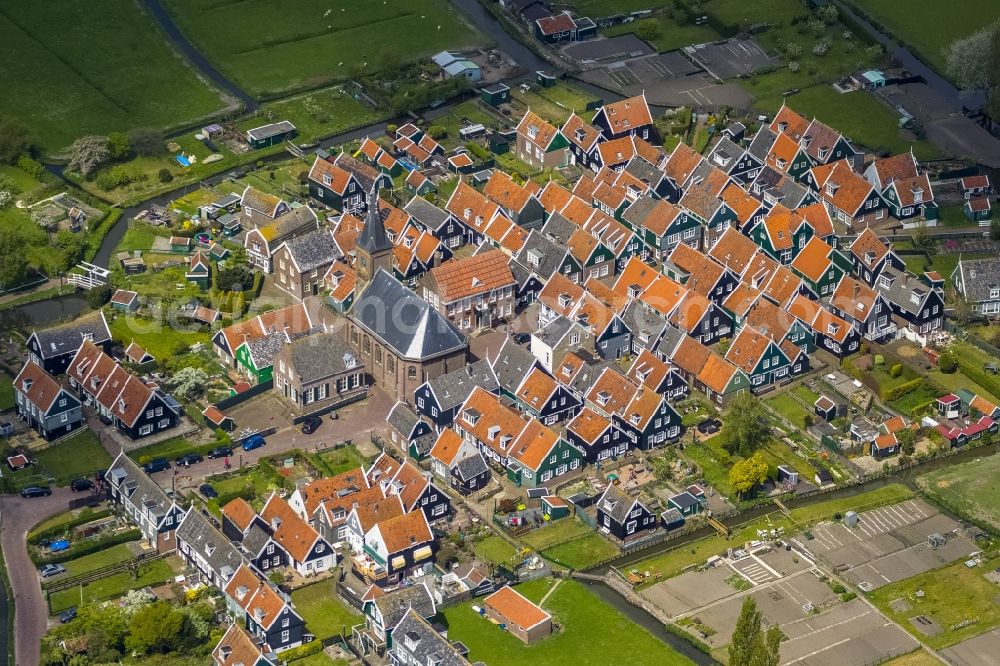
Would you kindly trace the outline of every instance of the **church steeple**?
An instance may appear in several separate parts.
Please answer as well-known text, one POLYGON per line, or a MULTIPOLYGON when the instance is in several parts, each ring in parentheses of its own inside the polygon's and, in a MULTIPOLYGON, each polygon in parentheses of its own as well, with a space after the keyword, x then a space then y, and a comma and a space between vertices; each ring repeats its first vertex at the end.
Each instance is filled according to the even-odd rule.
POLYGON ((386 232, 382 215, 380 210, 378 193, 380 184, 377 178, 368 197, 368 208, 364 227, 356 242, 356 255, 357 259, 356 270, 356 295, 360 294, 380 268, 391 273, 393 244, 389 239, 386 232))

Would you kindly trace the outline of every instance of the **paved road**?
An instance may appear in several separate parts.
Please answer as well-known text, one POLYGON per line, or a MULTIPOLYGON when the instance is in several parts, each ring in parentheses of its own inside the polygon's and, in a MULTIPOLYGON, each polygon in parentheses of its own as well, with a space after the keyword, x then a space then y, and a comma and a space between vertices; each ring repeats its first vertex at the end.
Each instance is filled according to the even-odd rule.
POLYGON ((14 624, 15 660, 17 664, 38 664, 40 659, 40 642, 49 625, 47 606, 43 597, 36 568, 28 555, 26 544, 26 536, 29 529, 46 518, 67 510, 69 500, 75 496, 68 488, 55 488, 49 497, 24 499, 17 495, 0 496, 0 514, 2 518, 0 540, 14 597, 14 624))

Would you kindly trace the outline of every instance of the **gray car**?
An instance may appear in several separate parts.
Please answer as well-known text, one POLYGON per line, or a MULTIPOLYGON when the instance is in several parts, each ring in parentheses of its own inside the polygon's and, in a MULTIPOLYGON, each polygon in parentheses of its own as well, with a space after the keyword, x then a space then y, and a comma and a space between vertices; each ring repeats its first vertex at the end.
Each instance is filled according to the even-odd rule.
POLYGON ((65 568, 62 564, 47 564, 42 567, 39 570, 41 577, 46 578, 67 572, 65 568))

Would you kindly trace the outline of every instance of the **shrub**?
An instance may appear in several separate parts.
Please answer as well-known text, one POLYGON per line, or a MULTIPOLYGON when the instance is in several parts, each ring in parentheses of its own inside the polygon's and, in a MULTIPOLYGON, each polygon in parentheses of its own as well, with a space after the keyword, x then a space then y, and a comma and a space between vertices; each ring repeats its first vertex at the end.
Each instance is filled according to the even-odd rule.
POLYGON ((37 180, 43 180, 47 173, 45 167, 39 162, 26 155, 22 155, 18 158, 17 167, 37 180))
POLYGON ((881 399, 885 402, 889 402, 897 399, 923 386, 924 382, 924 378, 917 378, 903 383, 891 389, 885 390, 881 392, 881 399))
POLYGON ((879 354, 877 354, 874 358, 874 362, 876 366, 881 366, 885 364, 885 359, 883 355, 879 354))
POLYGON ((286 650, 281 653, 281 658, 283 662, 292 662, 318 653, 324 650, 322 641, 318 640, 314 640, 310 642, 298 647, 286 650))
POLYGON ((66 550, 44 556, 37 556, 32 553, 32 559, 38 564, 61 563, 104 550, 112 546, 142 539, 142 532, 138 529, 132 529, 111 536, 107 538, 86 541, 77 543, 66 550))
POLYGON ((955 372, 958 364, 954 354, 946 351, 939 355, 938 366, 941 372, 947 374, 951 374, 955 372))
POLYGON ((889 373, 892 378, 897 378, 901 376, 903 372, 903 368, 901 364, 898 363, 891 366, 889 373))
POLYGON ((170 171, 166 168, 161 168, 158 173, 158 178, 160 183, 165 183, 169 182, 173 180, 173 176, 170 171))
POLYGON ((90 308, 95 310, 99 309, 110 301, 112 297, 112 291, 111 287, 106 285, 90 289, 87 294, 87 301, 90 308))
POLYGON ((432 139, 439 140, 447 137, 447 130, 444 126, 438 125, 432 125, 427 129, 427 133, 432 139))

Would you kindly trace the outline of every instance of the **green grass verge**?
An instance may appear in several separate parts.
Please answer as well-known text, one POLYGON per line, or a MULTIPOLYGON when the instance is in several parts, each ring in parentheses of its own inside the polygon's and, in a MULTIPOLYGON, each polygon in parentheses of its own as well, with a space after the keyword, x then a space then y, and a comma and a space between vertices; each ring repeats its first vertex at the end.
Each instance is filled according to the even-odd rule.
MULTIPOLYGON (((692 663, 588 590, 585 586, 573 580, 563 580, 542 606, 562 628, 558 632, 529 646, 473 611, 470 604, 453 605, 442 612, 449 629, 449 640, 461 640, 470 650, 469 659, 487 661, 493 666, 520 666, 524 664, 544 664, 551 666, 591 664, 630 664, 634 666, 678 666, 692 663), (596 637, 613 637, 613 640, 601 640, 596 637)), ((549 578, 518 585, 517 590, 537 602, 549 587, 549 578)))
POLYGON ((505 564, 511 564, 516 557, 517 553, 514 547, 510 545, 507 541, 496 535, 490 535, 475 544, 474 549, 476 557, 496 565, 505 564))
POLYGON ((306 622, 309 632, 314 634, 320 640, 336 635, 344 634, 350 637, 351 627, 364 621, 363 616, 350 608, 336 594, 333 580, 328 580, 300 588, 292 592, 292 600, 297 610, 306 622))
POLYGON ((58 485, 67 485, 74 479, 90 475, 98 469, 108 469, 113 459, 99 442, 96 434, 87 428, 64 441, 37 452, 36 456, 40 467, 56 478, 58 485))
POLYGON ((1000 608, 995 601, 997 595, 996 584, 986 579, 984 574, 1000 566, 1000 559, 995 559, 982 566, 970 568, 960 561, 878 589, 868 595, 869 599, 884 613, 920 640, 935 649, 942 649, 992 629, 1000 624, 1000 608), (926 636, 917 629, 909 619, 919 615, 929 617, 940 625, 942 632, 932 636, 926 636), (893 600, 904 600, 910 606, 910 610, 895 610, 892 606, 893 600), (916 591, 923 591, 924 595, 920 600, 916 598, 916 591))
POLYGON ((99 552, 90 554, 68 562, 64 565, 69 576, 75 576, 87 573, 114 564, 134 559, 134 554, 127 544, 119 544, 99 552))
POLYGON ((574 538, 590 532, 591 528, 575 517, 570 516, 528 533, 520 538, 523 543, 536 550, 542 550, 554 544, 574 538))
POLYGON ((116 574, 82 586, 72 587, 49 595, 50 613, 56 614, 68 608, 95 600, 105 600, 119 597, 131 590, 166 582, 173 577, 174 571, 165 560, 155 560, 141 564, 138 578, 133 579, 132 575, 127 572, 116 574))
POLYGON ((542 555, 547 559, 559 565, 578 570, 584 570, 592 567, 619 554, 619 549, 612 543, 595 532, 589 531, 581 536, 541 551, 542 555))
POLYGON ((355 446, 351 445, 327 450, 317 454, 318 456, 329 469, 328 474, 332 476, 351 470, 363 465, 367 464, 367 460, 361 454, 355 446))

